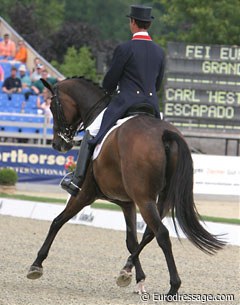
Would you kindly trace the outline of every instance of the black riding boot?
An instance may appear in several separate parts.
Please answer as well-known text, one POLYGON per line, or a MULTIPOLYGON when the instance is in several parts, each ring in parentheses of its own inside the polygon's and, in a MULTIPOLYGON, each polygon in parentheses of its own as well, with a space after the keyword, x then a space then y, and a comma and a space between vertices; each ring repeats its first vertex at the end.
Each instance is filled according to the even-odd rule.
POLYGON ((86 131, 81 143, 78 155, 76 167, 75 171, 67 174, 63 178, 60 183, 61 187, 73 196, 76 196, 82 185, 85 178, 85 177, 92 153, 92 149, 90 149, 88 142, 92 137, 89 132, 90 131, 86 131))

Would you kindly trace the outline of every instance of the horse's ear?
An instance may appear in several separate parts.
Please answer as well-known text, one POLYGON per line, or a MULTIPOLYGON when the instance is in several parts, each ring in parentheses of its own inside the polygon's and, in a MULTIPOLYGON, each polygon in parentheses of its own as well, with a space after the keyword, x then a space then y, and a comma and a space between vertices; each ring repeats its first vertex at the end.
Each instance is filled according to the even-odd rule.
POLYGON ((50 90, 50 91, 52 94, 53 96, 54 94, 53 86, 45 80, 42 78, 40 78, 40 79, 45 87, 49 90, 50 90))

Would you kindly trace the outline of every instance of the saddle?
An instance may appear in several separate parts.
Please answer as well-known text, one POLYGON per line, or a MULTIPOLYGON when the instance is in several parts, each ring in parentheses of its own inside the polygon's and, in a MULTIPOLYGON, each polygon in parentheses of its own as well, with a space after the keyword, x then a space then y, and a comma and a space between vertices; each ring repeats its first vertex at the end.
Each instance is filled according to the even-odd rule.
POLYGON ((143 102, 138 104, 137 104, 130 107, 127 111, 125 115, 125 116, 142 115, 148 115, 154 117, 155 117, 155 111, 154 107, 151 104, 143 102))

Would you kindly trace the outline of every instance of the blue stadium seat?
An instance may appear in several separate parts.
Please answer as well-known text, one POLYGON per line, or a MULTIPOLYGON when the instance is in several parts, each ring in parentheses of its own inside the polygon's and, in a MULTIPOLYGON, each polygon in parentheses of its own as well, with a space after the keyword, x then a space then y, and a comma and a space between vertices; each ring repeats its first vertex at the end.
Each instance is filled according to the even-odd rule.
POLYGON ((1 62, 1 65, 4 71, 4 77, 5 79, 10 76, 11 72, 11 69, 12 65, 8 62, 1 62))
POLYGON ((36 131, 37 134, 43 134, 43 128, 37 128, 36 131))
POLYGON ((37 115, 38 114, 37 109, 38 108, 25 108, 25 113, 28 114, 33 114, 37 115))
POLYGON ((5 108, 4 112, 9 113, 19 113, 19 109, 18 109, 15 107, 11 105, 11 106, 6 105, 5 108))
POLYGON ((15 126, 3 126, 4 130, 3 128, 3 131, 8 132, 19 132, 19 127, 15 126))
POLYGON ((16 112, 20 112, 20 111, 22 107, 22 101, 11 101, 5 105, 10 108, 14 108, 18 111, 16 112))
MULTIPOLYGON (((6 126, 3 122, 0 127, 0 130, 4 132, 17 132, 19 131, 19 127, 17 126, 6 126)), ((1 116, 0 120, 2 121, 11 122, 16 121, 16 117, 14 116, 5 115, 1 115, 1 116)))
POLYGON ((7 94, 6 93, 2 93, 1 91, 0 96, 0 100, 5 101, 9 100, 8 99, 7 94))
POLYGON ((20 102, 21 100, 21 102, 25 101, 25 99, 24 95, 19 93, 20 94, 12 94, 12 99, 11 100, 15 102, 18 101, 16 102, 20 102))
POLYGON ((34 103, 36 106, 37 96, 35 95, 30 95, 29 98, 28 102, 34 103))
POLYGON ((21 132, 24 133, 38 133, 38 129, 34 127, 21 127, 21 132))
POLYGON ((48 128, 47 131, 48 136, 49 135, 53 135, 53 129, 52 128, 48 128))
POLYGON ((25 109, 28 110, 32 109, 36 109, 37 107, 36 108, 36 103, 35 103, 30 100, 26 101, 25 105, 25 109))
POLYGON ((1 120, 4 121, 8 121, 9 119, 9 115, 1 115, 1 120))
POLYGON ((36 123, 44 123, 44 117, 33 117, 33 122, 36 123))
POLYGON ((9 120, 14 122, 17 121, 18 121, 18 116, 12 115, 11 115, 9 119, 9 120))
POLYGON ((32 117, 24 116, 17 116, 17 120, 20 122, 29 122, 29 123, 33 122, 33 118, 32 117))
MULTIPOLYGON (((16 67, 17 69, 18 71, 18 69, 21 64, 22 63, 16 63, 12 64, 9 62, 5 62, 1 61, 1 65, 4 71, 4 77, 5 79, 11 75, 11 70, 12 66, 16 67)), ((19 74, 18 75, 19 77, 19 74)))

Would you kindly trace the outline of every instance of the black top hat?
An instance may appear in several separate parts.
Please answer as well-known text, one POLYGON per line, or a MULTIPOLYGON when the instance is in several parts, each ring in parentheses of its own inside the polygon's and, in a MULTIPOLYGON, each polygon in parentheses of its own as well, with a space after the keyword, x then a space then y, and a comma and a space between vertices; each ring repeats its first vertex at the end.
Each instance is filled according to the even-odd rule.
POLYGON ((126 16, 137 20, 149 22, 153 20, 154 18, 155 17, 151 16, 151 12, 152 8, 150 7, 145 6, 141 5, 131 5, 131 11, 129 15, 126 16))

